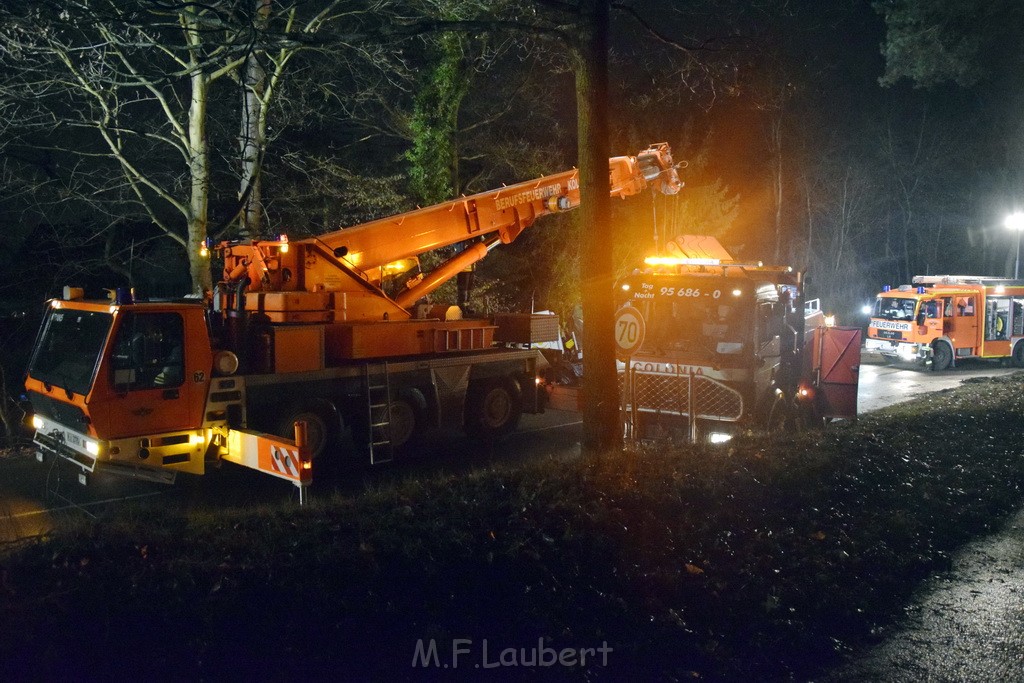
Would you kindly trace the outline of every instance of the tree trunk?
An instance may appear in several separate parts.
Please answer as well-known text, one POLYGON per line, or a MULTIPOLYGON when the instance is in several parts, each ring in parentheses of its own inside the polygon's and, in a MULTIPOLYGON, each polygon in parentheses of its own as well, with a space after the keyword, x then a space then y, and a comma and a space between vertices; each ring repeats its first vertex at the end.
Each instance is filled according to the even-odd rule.
MULTIPOLYGON (((266 73, 259 59, 259 50, 254 46, 247 57, 242 73, 243 104, 240 135, 241 171, 241 184, 238 196, 243 202, 240 218, 241 235, 252 239, 260 238, 262 231, 261 159, 265 145, 264 117, 263 109, 266 86, 266 73)), ((266 28, 271 6, 271 0, 255 0, 254 30, 258 33, 266 28)))
POLYGON ((582 390, 583 448, 585 453, 596 454, 621 447, 621 431, 614 348, 613 307, 613 264, 611 246, 614 242, 610 214, 611 207, 608 162, 610 151, 608 136, 608 53, 609 5, 607 0, 580 0, 581 23, 575 55, 576 91, 578 111, 578 144, 580 188, 580 220, 586 237, 582 241, 581 291, 586 340, 582 390))
POLYGON ((807 225, 807 232, 805 253, 803 261, 803 269, 808 270, 810 269, 813 257, 813 242, 815 230, 814 216, 813 212, 811 183, 805 175, 804 180, 805 206, 807 225))
POLYGON ((192 27, 193 68, 191 79, 191 101, 189 111, 189 162, 191 185, 187 226, 188 235, 186 245, 193 291, 194 295, 212 291, 212 280, 209 260, 201 255, 200 248, 207 238, 210 164, 206 124, 209 84, 209 77, 195 62, 201 57, 198 53, 198 27, 192 27))
POLYGON ((783 199, 783 152, 782 148, 783 120, 781 108, 774 116, 771 122, 771 143, 773 158, 773 187, 775 234, 774 256, 776 265, 782 262, 783 225, 782 221, 783 199))

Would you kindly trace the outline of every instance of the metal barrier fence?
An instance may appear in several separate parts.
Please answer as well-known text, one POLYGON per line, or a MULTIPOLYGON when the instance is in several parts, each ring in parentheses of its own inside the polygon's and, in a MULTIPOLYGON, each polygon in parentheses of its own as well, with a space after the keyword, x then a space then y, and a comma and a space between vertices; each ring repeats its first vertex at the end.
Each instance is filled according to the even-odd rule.
POLYGON ((638 372, 634 366, 619 374, 619 388, 623 403, 626 437, 630 439, 643 438, 639 432, 640 416, 654 416, 665 415, 686 418, 690 442, 695 442, 697 438, 697 420, 708 420, 735 422, 742 417, 744 410, 743 398, 738 391, 717 380, 701 375, 679 374, 661 374, 638 372))

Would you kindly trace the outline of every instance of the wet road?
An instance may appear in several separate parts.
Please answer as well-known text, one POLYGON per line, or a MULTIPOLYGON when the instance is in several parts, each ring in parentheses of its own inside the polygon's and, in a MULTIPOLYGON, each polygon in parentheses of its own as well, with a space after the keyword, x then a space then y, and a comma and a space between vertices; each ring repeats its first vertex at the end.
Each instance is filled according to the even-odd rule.
POLYGON ((908 608, 901 624, 882 643, 832 674, 827 681, 883 681, 897 683, 916 683, 920 681, 1024 682, 1024 513, 1023 509, 1009 520, 1000 532, 966 546, 954 557, 951 570, 934 576, 924 585, 908 608))
POLYGON ((121 505, 128 501, 164 494, 164 489, 146 483, 99 478, 88 488, 80 486, 71 469, 39 464, 32 453, 26 449, 0 458, 0 543, 45 533, 61 520, 74 516, 98 516, 112 506, 121 505))
POLYGON ((1016 368, 1005 367, 995 362, 974 360, 962 361, 959 368, 938 372, 907 365, 887 365, 878 358, 865 355, 860 373, 858 397, 858 413, 862 414, 911 399, 927 393, 956 387, 965 379, 984 376, 998 376, 1020 371, 1016 368))
MULTIPOLYGON (((934 575, 920 588, 902 620, 883 641, 825 679, 831 683, 854 681, 880 681, 898 683, 916 683, 920 681, 993 682, 1024 682, 1024 510, 1020 511, 997 533, 967 545, 954 556, 950 571, 934 575)), ((961 368, 937 373, 917 371, 880 364, 862 366, 858 408, 862 412, 905 400, 921 392, 923 384, 930 392, 953 387, 969 377, 1001 375, 1019 371, 987 362, 965 362, 961 368)))

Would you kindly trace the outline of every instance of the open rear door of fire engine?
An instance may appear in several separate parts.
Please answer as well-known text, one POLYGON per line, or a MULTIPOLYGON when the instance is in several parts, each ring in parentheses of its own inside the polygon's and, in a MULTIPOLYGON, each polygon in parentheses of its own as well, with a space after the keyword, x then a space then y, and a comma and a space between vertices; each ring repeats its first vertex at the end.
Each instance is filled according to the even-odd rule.
POLYGON ((821 326, 814 331, 813 356, 813 367, 817 381, 817 408, 820 418, 855 418, 857 414, 857 401, 860 364, 861 332, 860 328, 828 327, 821 326))

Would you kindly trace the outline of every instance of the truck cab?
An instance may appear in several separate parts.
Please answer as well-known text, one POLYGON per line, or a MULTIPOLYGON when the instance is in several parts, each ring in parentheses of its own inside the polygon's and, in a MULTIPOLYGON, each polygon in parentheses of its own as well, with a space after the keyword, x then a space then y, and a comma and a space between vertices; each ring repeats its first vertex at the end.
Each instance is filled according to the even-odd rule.
POLYGON ((199 447, 212 365, 212 354, 206 325, 205 308, 201 302, 122 303, 73 299, 54 299, 49 304, 27 372, 26 387, 33 408, 38 440, 45 449, 64 455, 91 473, 97 462, 137 474, 154 470, 204 472, 204 449, 199 447))
MULTIPOLYGON (((672 434, 687 440, 725 441, 742 428, 771 425, 787 418, 783 407, 796 397, 801 369, 800 355, 804 345, 805 315, 798 274, 781 269, 736 266, 693 272, 661 269, 635 273, 619 282, 620 305, 632 308, 644 322, 644 337, 637 349, 621 360, 619 370, 628 430, 638 439, 672 434)), ((822 316, 816 309, 812 315, 816 319, 822 316)))

